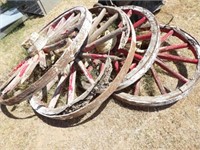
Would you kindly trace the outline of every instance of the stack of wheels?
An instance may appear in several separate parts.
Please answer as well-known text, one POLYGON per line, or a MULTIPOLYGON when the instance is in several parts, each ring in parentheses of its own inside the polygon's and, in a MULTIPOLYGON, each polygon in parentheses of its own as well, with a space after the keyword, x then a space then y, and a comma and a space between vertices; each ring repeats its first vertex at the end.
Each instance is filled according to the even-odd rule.
POLYGON ((7 105, 12 105, 17 104, 28 98, 33 109, 38 113, 49 118, 61 119, 69 119, 81 116, 100 105, 116 90, 117 86, 121 83, 131 64, 134 55, 136 39, 134 30, 128 17, 120 9, 112 7, 100 7, 91 9, 90 12, 86 9, 82 7, 76 7, 65 12, 59 16, 42 29, 39 34, 35 34, 23 44, 28 50, 30 56, 16 67, 8 81, 1 86, 1 95, 0 104, 7 105), (118 57, 109 55, 113 49, 124 49, 130 37, 131 40, 129 43, 129 48, 127 49, 128 55, 123 61, 123 66, 118 74, 113 75, 113 84, 109 84, 109 78, 112 71, 112 59, 119 59, 118 57), (102 88, 107 88, 110 93, 102 93, 99 97, 96 93, 102 88))
POLYGON ((147 106, 161 106, 173 103, 184 97, 193 87, 200 75, 199 54, 200 47, 197 41, 191 36, 182 30, 175 27, 171 27, 159 25, 156 20, 154 15, 146 9, 135 6, 125 6, 120 8, 108 6, 99 6, 89 9, 82 7, 75 7, 65 12, 57 17, 37 33, 31 34, 33 35, 22 44, 29 51, 29 56, 13 69, 9 79, 0 87, 0 104, 7 105, 15 105, 27 99, 34 110, 39 114, 45 117, 61 120, 76 118, 82 116, 96 108, 100 107, 102 103, 112 95, 115 99, 132 105, 147 106))

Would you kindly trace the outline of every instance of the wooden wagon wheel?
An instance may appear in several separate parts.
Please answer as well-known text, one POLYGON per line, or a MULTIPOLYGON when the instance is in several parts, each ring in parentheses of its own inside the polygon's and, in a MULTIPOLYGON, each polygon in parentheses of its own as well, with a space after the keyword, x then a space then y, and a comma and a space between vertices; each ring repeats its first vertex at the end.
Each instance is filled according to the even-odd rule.
MULTIPOLYGON (((123 48, 128 40, 130 33, 134 36, 133 29, 130 30, 130 23, 128 19, 120 9, 113 8, 109 7, 97 7, 89 10, 92 12, 94 19, 92 26, 90 30, 87 44, 81 53, 76 57, 74 64, 71 65, 71 71, 67 73, 69 73, 69 79, 67 74, 65 78, 69 82, 65 82, 61 77, 56 89, 53 97, 48 104, 41 100, 45 95, 35 95, 31 98, 30 103, 34 110, 41 115, 51 118, 62 119, 68 119, 72 117, 78 117, 81 111, 86 108, 87 109, 80 114, 82 115, 86 113, 91 110, 90 106, 96 96, 96 91, 102 87, 102 82, 108 82, 108 79, 104 76, 102 80, 103 71, 107 73, 113 70, 110 66, 110 59, 115 59, 115 56, 108 55, 113 48, 123 48), (64 84, 64 86, 69 87, 64 89, 66 94, 64 103, 60 106, 58 105, 59 101, 59 97, 61 93, 61 84, 64 84), (82 82, 86 82, 86 80, 81 82, 81 75, 84 75, 87 80, 87 89, 82 87, 83 86, 82 82), (119 34, 121 37, 118 44, 115 39, 119 34), (102 72, 101 66, 105 66, 102 72), (120 24, 120 28, 118 28, 117 24, 120 24), (79 96, 77 93, 79 87, 79 96), (96 66, 92 66, 92 64, 96 64, 96 66), (96 77, 93 76, 97 73, 96 77), (90 72, 94 71, 94 73, 90 72), (79 85, 80 87, 76 86, 79 85)), ((46 88, 49 90, 54 83, 49 83, 46 88)), ((118 80, 122 78, 121 76, 118 80)))
POLYGON ((75 56, 78 54, 85 43, 87 37, 91 26, 92 21, 92 17, 90 12, 86 8, 82 7, 75 7, 65 12, 58 17, 54 20, 47 26, 36 36, 31 40, 32 44, 28 47, 29 51, 33 56, 17 66, 13 74, 8 81, 3 84, 0 89, 1 91, 0 104, 9 105, 17 104, 18 103, 33 95, 35 92, 39 91, 45 87, 48 83, 55 79, 58 75, 63 74, 69 63, 74 60, 75 56), (43 51, 49 49, 45 47, 51 47, 53 51, 53 55, 58 55, 60 54, 59 58, 54 60, 50 66, 46 67, 46 58, 45 60, 46 55, 43 51), (35 67, 39 64, 46 69, 39 79, 30 84, 30 80, 29 78, 31 74, 39 70, 35 67), (56 47, 52 48, 51 44, 57 45, 54 43, 61 40, 68 40, 66 45, 63 47, 62 51, 56 49, 56 47), (29 80, 27 86, 23 91, 15 91, 20 83, 26 82, 28 78, 29 80), (72 26, 65 26, 68 22, 72 26), (77 21, 77 15, 79 19, 77 21), (73 24, 71 20, 74 20, 73 24))
MULTIPOLYGON (((138 82, 130 86, 127 89, 113 95, 115 98, 122 101, 132 105, 149 106, 161 106, 170 104, 175 102, 186 96, 198 80, 200 76, 200 46, 198 42, 190 35, 184 31, 180 29, 175 27, 165 26, 160 26, 160 28, 162 33, 161 38, 161 44, 158 55, 154 63, 151 68, 142 78, 138 80, 138 82)), ((134 55, 139 60, 143 57, 140 55, 134 55)))

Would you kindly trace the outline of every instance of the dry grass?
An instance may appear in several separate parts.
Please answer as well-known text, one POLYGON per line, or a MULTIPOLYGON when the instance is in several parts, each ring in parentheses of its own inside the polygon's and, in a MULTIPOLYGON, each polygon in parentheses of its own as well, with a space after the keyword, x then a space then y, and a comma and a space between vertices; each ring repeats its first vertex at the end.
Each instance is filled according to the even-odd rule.
MULTIPOLYGON (((19 117, 33 116, 26 119, 13 119, 11 116, 0 113, 0 147, 4 149, 88 149, 173 149, 200 149, 200 99, 200 91, 199 93, 200 84, 198 83, 194 90, 190 93, 188 97, 168 108, 163 109, 159 108, 146 108, 126 107, 112 100, 110 101, 99 115, 85 124, 73 127, 67 127, 71 122, 59 122, 53 121, 49 122, 48 120, 38 118, 31 110, 25 101, 15 108, 10 107, 11 111, 10 112, 19 117)), ((23 40, 33 32, 38 30, 45 24, 64 10, 73 6, 80 5, 90 7, 97 1, 93 0, 72 1, 74 0, 63 0, 52 12, 45 17, 41 18, 34 18, 25 22, 25 26, 15 31, 4 39, 0 41, 0 73, 0 81, 2 81, 4 77, 17 62, 25 56, 25 51, 19 47, 23 40)), ((165 6, 157 16, 158 20, 163 23, 167 23, 171 15, 173 15, 174 19, 171 24, 178 26, 190 33, 200 41, 200 28, 199 24, 200 20, 200 5, 199 0, 168 0, 165 6)))

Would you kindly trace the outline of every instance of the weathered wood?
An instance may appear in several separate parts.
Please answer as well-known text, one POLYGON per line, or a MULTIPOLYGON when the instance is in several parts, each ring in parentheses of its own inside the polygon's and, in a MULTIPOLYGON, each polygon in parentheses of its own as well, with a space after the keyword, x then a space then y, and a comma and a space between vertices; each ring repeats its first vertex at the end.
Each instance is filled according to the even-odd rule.
MULTIPOLYGON (((91 107, 91 106, 90 103, 89 103, 85 105, 83 103, 83 106, 78 108, 75 110, 68 112, 66 112, 66 115, 63 111, 75 104, 85 99, 87 95, 91 93, 91 89, 94 89, 96 84, 99 82, 103 75, 105 71, 106 67, 107 65, 108 67, 108 62, 110 61, 109 57, 107 58, 109 61, 106 61, 106 63, 103 68, 104 69, 100 69, 100 73, 99 77, 95 80, 95 84, 91 85, 82 95, 73 100, 73 103, 69 104, 65 105, 67 106, 62 106, 57 108, 51 109, 47 109, 46 107, 42 107, 38 105, 40 104, 38 103, 34 100, 35 101, 30 101, 31 105, 35 107, 33 108, 39 108, 41 109, 37 109, 37 113, 38 112, 42 115, 47 117, 61 119, 65 119, 69 118, 66 116, 69 116, 74 113, 75 113, 74 116, 75 117, 79 116, 79 110, 82 111, 82 107, 86 107, 86 110, 80 113, 86 113, 90 111, 91 109, 92 108, 87 109, 88 105, 90 105, 89 107, 91 107), (59 113, 63 112, 64 114, 64 116, 61 114, 59 113)), ((130 26, 130 23, 126 21, 122 21, 127 25, 125 26, 130 26)), ((95 108, 96 107, 99 107, 98 102, 94 102, 97 104, 93 104, 95 108)), ((134 49, 132 48, 135 46, 131 46, 132 50, 131 52, 134 53, 134 49)), ((122 80, 122 75, 121 77, 116 79, 117 80, 122 80)), ((132 59, 133 55, 131 56, 130 54, 129 59, 132 59)), ((112 89, 116 88, 113 83, 112 89)), ((105 98, 101 100, 103 101, 107 99, 105 98)), ((125 17, 123 14, 123 19, 125 19, 125 17)), ((124 70, 122 69, 123 74, 124 74, 124 70)), ((132 32, 132 35, 134 35, 134 32, 132 32)), ((128 35, 125 34, 123 37, 128 35)), ((92 100, 91 102, 95 101, 96 100, 92 100)), ((113 92, 111 91, 109 94, 110 94, 113 92)), ((107 8, 107 10, 109 9, 111 8, 107 8)), ((115 12, 111 13, 114 14, 115 12)), ((115 10, 118 11, 118 10, 119 9, 115 10)), ((128 28, 125 29, 128 30, 128 28)), ((123 39, 122 41, 124 42, 123 39)), ((136 43, 132 44, 133 45, 136 43)), ((124 30, 123 32, 125 32, 124 30)), ((126 39, 128 39, 127 37, 126 39)), ((128 61, 127 63, 129 63, 128 61)), ((91 98, 93 98, 92 96, 91 98)), ((121 44, 122 46, 122 43, 121 44)), ((124 43, 123 44, 124 46, 124 43)))
POLYGON ((108 27, 113 24, 114 21, 118 18, 118 14, 116 13, 115 15, 108 19, 110 20, 106 21, 106 23, 104 24, 92 34, 91 35, 89 38, 89 43, 93 42, 96 38, 97 40, 97 37, 101 35, 105 30, 107 30, 108 27))
MULTIPOLYGON (((125 61, 123 66, 120 71, 115 78, 108 88, 105 89, 105 91, 92 101, 86 105, 80 108, 79 109, 69 113, 57 115, 51 115, 53 116, 44 115, 47 117, 51 118, 64 120, 65 119, 70 119, 75 118, 84 114, 94 109, 95 108, 99 107, 116 89, 118 84, 119 85, 121 83, 125 75, 129 69, 130 66, 133 59, 133 58, 135 51, 135 46, 136 42, 134 39, 135 35, 134 30, 135 29, 131 28, 131 33, 133 41, 132 40, 128 55, 125 61)), ((129 22, 128 25, 131 26, 131 23, 128 21, 129 22)), ((123 14, 123 12, 120 12, 120 14, 123 14)), ((126 17, 124 14, 123 17, 126 17)))
MULTIPOLYGON (((125 6, 120 8, 125 11, 126 11, 131 9, 135 15, 141 14, 141 17, 145 17, 146 18, 145 21, 150 23, 150 27, 149 29, 151 33, 151 37, 149 43, 149 44, 143 55, 143 56, 142 60, 140 60, 136 67, 129 72, 128 73, 125 77, 123 81, 119 86, 117 90, 120 90, 125 88, 134 83, 139 79, 146 73, 153 63, 156 57, 159 50, 160 42, 159 43, 160 33, 159 26, 153 14, 149 11, 143 8, 135 6, 125 6)), ((136 49, 136 53, 137 55, 137 51, 136 49)), ((144 23, 146 22, 141 22, 144 23)), ((142 25, 141 23, 140 25, 142 25)), ((137 31, 137 28, 136 29, 137 31)))
POLYGON ((92 16, 91 15, 86 8, 82 7, 76 7, 64 13, 71 13, 74 11, 79 11, 79 12, 81 15, 79 19, 83 21, 79 21, 82 25, 77 35, 73 40, 72 44, 68 47, 66 48, 64 53, 63 54, 53 66, 38 80, 34 83, 29 86, 29 87, 19 94, 13 97, 6 99, 0 98, 0 104, 8 105, 12 105, 20 102, 25 100, 26 98, 31 96, 32 95, 36 92, 41 90, 44 87, 54 78, 59 74, 62 73, 63 69, 65 68, 67 64, 73 60, 74 60, 75 56, 80 50, 88 35, 89 31, 91 24, 92 20, 92 16))
POLYGON ((106 9, 104 9, 106 8, 102 9, 100 13, 95 19, 90 30, 89 35, 89 36, 94 33, 94 32, 101 21, 105 15, 106 13, 106 9))

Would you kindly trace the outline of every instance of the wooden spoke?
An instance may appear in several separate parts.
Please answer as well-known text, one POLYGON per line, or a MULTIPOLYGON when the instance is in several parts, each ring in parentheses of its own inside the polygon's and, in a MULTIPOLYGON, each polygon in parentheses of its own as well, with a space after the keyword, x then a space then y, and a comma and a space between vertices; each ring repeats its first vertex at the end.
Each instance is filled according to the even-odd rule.
POLYGON ((91 84, 94 84, 95 82, 92 76, 86 68, 82 61, 78 59, 74 60, 76 61, 81 69, 88 80, 91 84))
POLYGON ((166 94, 167 93, 164 86, 163 86, 161 81, 160 80, 156 71, 154 67, 152 65, 151 70, 152 74, 155 81, 161 93, 162 94, 166 94))
POLYGON ((188 47, 188 43, 184 43, 180 44, 176 44, 168 46, 162 47, 160 47, 159 51, 160 53, 165 52, 170 52, 171 51, 180 49, 180 50, 188 47))

